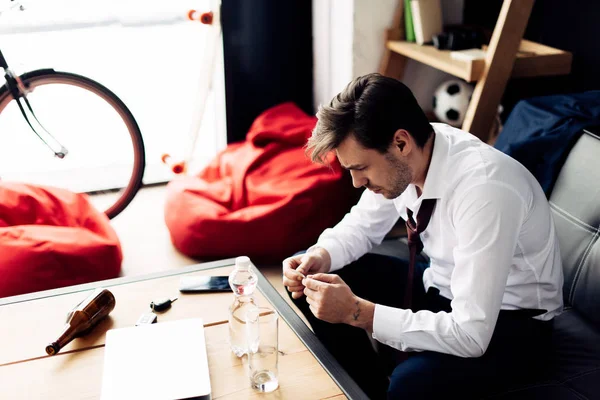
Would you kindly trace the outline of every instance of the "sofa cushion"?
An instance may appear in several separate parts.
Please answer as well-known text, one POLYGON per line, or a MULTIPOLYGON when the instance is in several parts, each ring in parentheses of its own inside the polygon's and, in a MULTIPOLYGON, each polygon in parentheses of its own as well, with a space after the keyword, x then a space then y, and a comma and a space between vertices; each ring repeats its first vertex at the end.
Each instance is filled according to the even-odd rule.
POLYGON ((565 278, 564 289, 564 298, 565 304, 573 307, 600 330, 600 241, 600 184, 600 138, 591 132, 585 131, 570 152, 562 168, 550 197, 550 203, 559 240, 565 278))
POLYGON ((585 320, 575 309, 568 309, 554 319, 554 324, 552 336, 552 346, 549 352, 548 368, 544 377, 536 382, 514 388, 509 391, 489 397, 493 399, 511 400, 518 399, 596 399, 600 394, 600 333, 590 322, 585 320))
POLYGON ((554 319, 554 324, 549 379, 560 382, 569 387, 582 393, 593 391, 600 396, 600 332, 574 309, 568 309, 554 319))

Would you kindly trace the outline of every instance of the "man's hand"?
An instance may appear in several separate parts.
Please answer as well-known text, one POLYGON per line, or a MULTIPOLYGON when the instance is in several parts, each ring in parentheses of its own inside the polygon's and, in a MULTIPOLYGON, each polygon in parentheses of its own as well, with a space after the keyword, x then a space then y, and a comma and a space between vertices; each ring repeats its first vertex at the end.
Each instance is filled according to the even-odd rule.
POLYGON ((290 257, 283 261, 283 284, 292 294, 292 299, 297 299, 303 296, 304 285, 301 283, 307 274, 324 273, 329 271, 331 264, 331 259, 329 254, 324 248, 316 248, 308 253, 290 257))
POLYGON ((370 332, 372 331, 373 318, 375 304, 355 296, 349 287, 338 275, 318 273, 318 274, 308 276, 301 282, 305 285, 304 294, 306 295, 311 311, 317 318, 330 323, 344 323, 362 328, 370 332))

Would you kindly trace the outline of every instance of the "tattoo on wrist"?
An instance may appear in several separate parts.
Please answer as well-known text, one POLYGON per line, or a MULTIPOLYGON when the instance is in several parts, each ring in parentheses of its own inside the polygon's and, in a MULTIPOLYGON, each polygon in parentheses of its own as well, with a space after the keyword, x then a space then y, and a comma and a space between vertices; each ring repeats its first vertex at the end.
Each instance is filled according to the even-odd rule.
POLYGON ((359 303, 358 299, 355 304, 356 304, 357 309, 356 310, 353 314, 354 321, 357 321, 359 317, 361 312, 359 304, 359 303))

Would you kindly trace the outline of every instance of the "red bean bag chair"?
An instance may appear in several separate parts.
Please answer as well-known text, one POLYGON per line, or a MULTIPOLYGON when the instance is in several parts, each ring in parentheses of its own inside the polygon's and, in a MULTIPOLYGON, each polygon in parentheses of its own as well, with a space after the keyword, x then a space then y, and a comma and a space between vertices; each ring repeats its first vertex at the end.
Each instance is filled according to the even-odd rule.
POLYGON ((0 181, 0 297, 5 297, 117 277, 120 273, 122 258, 120 243, 105 214, 97 211, 83 194, 77 194, 61 189, 0 181))
POLYGON ((330 155, 331 167, 312 163, 305 153, 305 145, 316 123, 316 118, 307 115, 292 103, 285 103, 265 111, 255 120, 244 142, 231 144, 196 176, 175 179, 168 184, 165 211, 165 220, 174 246, 187 256, 205 259, 224 258, 246 255, 260 262, 280 262, 286 257, 313 244, 324 229, 335 225, 356 202, 359 194, 352 186, 349 174, 344 173, 334 155, 330 155))

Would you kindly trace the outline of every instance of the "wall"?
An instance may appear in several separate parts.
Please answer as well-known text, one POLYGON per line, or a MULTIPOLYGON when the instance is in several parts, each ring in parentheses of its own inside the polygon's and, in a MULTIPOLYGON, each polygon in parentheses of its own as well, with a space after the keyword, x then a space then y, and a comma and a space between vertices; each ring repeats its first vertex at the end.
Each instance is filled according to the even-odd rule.
MULTIPOLYGON (((524 36, 526 39, 571 52, 573 56, 571 74, 564 76, 512 79, 507 86, 502 101, 505 111, 502 118, 507 118, 512 108, 519 100, 531 97, 555 94, 580 92, 600 89, 600 43, 597 39, 598 35, 598 21, 600 17, 600 1, 584 0, 573 0, 568 3, 562 0, 538 0, 534 4, 524 36)), ((480 0, 465 0, 464 23, 481 25, 489 29, 493 29, 503 0, 486 0, 485 4, 480 0)))
MULTIPOLYGON (((398 0, 313 0, 314 80, 314 103, 316 107, 320 104, 329 102, 351 79, 364 74, 377 71, 384 49, 384 34, 386 29, 390 27, 398 0)), ((407 65, 403 82, 411 88, 422 107, 427 110, 431 108, 431 97, 434 90, 441 82, 452 77, 449 75, 409 59, 407 65)), ((442 0, 444 24, 462 23, 464 0, 442 0)))

